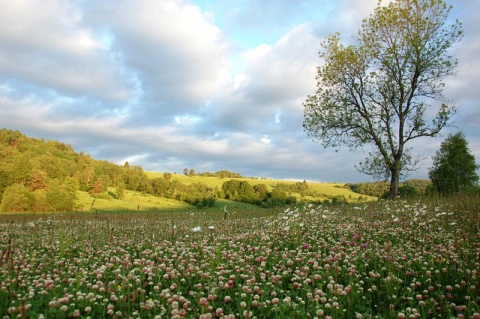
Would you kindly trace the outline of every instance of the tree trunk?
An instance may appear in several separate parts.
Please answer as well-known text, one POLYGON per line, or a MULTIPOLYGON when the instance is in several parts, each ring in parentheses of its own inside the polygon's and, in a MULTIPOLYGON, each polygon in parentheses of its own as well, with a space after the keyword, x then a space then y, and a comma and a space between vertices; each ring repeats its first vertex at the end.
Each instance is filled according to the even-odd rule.
POLYGON ((398 194, 399 180, 400 170, 397 168, 393 168, 395 169, 391 169, 391 176, 389 194, 389 199, 392 200, 396 199, 398 194))

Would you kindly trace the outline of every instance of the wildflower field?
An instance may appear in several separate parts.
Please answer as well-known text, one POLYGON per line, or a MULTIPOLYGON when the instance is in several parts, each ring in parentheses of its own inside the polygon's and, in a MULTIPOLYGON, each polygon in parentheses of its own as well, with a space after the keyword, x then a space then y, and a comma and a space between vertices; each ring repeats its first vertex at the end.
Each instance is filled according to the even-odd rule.
POLYGON ((375 202, 353 205, 324 207, 308 205, 272 212, 254 213, 229 211, 228 207, 219 212, 187 212, 180 214, 128 214, 90 215, 83 214, 45 215, 4 215, 0 217, 0 318, 475 318, 480 319, 480 202, 478 198, 462 197, 448 200, 436 199, 416 201, 375 202))

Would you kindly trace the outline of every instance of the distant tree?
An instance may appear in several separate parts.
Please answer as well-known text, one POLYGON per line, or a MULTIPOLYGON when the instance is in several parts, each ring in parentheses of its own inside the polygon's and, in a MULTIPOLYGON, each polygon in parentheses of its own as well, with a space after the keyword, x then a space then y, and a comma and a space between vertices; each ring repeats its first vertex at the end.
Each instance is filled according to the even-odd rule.
POLYGON ((34 169, 30 171, 30 173, 27 182, 28 187, 30 191, 33 191, 45 189, 47 186, 47 175, 44 171, 36 169, 34 169))
POLYGON ((288 194, 283 191, 276 188, 269 193, 267 200, 262 203, 263 208, 264 207, 279 207, 287 205, 292 205, 296 204, 296 198, 287 196, 287 195, 288 194))
POLYGON ((258 198, 252 186, 246 181, 241 181, 234 179, 227 181, 222 184, 222 190, 225 195, 225 198, 231 200, 244 202, 251 203, 255 202, 258 198))
POLYGON ((412 187, 416 190, 418 194, 425 194, 427 189, 427 188, 431 186, 431 182, 430 180, 416 179, 411 179, 406 181, 402 184, 405 186, 407 185, 412 187))
POLYGON ((1 205, 3 211, 8 212, 21 212, 30 210, 32 206, 34 199, 33 195, 31 194, 25 186, 20 184, 21 185, 12 185, 6 188, 3 193, 1 205))
POLYGON ((204 197, 201 202, 203 207, 213 207, 215 205, 216 201, 215 197, 211 196, 207 196, 209 197, 204 197))
POLYGON ((190 177, 195 176, 195 172, 194 169, 190 169, 189 174, 188 172, 188 176, 192 176, 190 177))
POLYGON ((106 183, 105 179, 101 178, 98 178, 95 182, 92 187, 89 191, 90 194, 99 194, 106 191, 108 186, 106 183))
POLYGON ((73 210, 74 204, 74 200, 64 186, 61 185, 58 179, 55 179, 49 182, 48 188, 46 192, 46 199, 48 203, 50 210, 55 211, 66 211, 73 210))
POLYGON ((172 178, 170 177, 169 179, 161 178, 156 178, 151 181, 153 195, 163 196, 166 196, 168 192, 170 185, 170 181, 168 180, 172 178))
POLYGON ((268 187, 264 184, 258 184, 254 186, 254 190, 257 195, 258 199, 262 201, 266 200, 268 198, 269 190, 268 192, 268 187))
POLYGON ((124 199, 125 197, 125 187, 123 185, 119 184, 119 186, 118 184, 116 188, 115 195, 116 195, 118 199, 124 199))
MULTIPOLYGON (((413 186, 406 184, 408 185, 405 185, 399 186, 398 192, 398 196, 403 199, 410 198, 415 198, 419 196, 419 194, 417 190, 413 186)), ((384 199, 388 199, 389 197, 389 193, 387 190, 380 198, 384 199)))
POLYGON ((24 184, 27 182, 29 176, 32 169, 32 166, 30 162, 31 156, 29 153, 16 153, 14 156, 13 166, 10 172, 10 176, 15 183, 24 184))
POLYGON ((43 212, 48 211, 49 206, 48 203, 46 196, 46 192, 43 188, 42 190, 36 190, 35 192, 31 193, 33 196, 34 200, 31 209, 34 212, 43 212))
POLYGON ((184 193, 187 186, 179 181, 177 180, 173 180, 170 184, 168 190, 167 197, 170 198, 180 198, 181 194, 184 193))
POLYGON ((187 176, 189 171, 188 168, 184 168, 183 172, 185 176, 186 175, 187 176))
POLYGON ((269 198, 272 199, 279 200, 285 202, 287 198, 287 194, 283 191, 277 189, 273 189, 271 193, 269 194, 269 198))
POLYGON ((124 172, 124 182, 127 190, 142 191, 147 188, 148 188, 145 182, 148 178, 144 171, 143 171, 142 167, 138 166, 130 166, 129 169, 124 172))
POLYGON ((240 182, 241 181, 235 180, 231 180, 224 182, 222 185, 222 190, 225 197, 225 199, 234 200, 239 200, 240 182))
POLYGON ((2 128, 4 129, 0 129, 0 143, 4 143, 5 145, 10 146, 17 149, 19 138, 20 140, 23 135, 23 134, 17 130, 15 131, 6 129, 2 128))
POLYGON ((12 182, 7 172, 0 169, 0 203, 1 201, 2 195, 4 191, 8 186, 12 184, 12 182))
POLYGON ((180 194, 179 199, 184 201, 199 208, 203 208, 212 206, 215 204, 215 200, 212 195, 211 190, 207 185, 199 183, 194 183, 185 187, 182 193, 180 194))
POLYGON ((80 185, 80 189, 85 191, 89 190, 95 178, 95 170, 93 157, 92 159, 89 154, 85 154, 81 152, 78 157, 76 161, 77 161, 77 170, 74 176, 79 181, 80 185))
POLYGON ((317 92, 306 99, 303 125, 307 134, 315 140, 321 140, 325 147, 335 147, 345 145, 353 149, 371 144, 373 150, 367 159, 357 167, 362 172, 380 179, 390 179, 389 199, 396 198, 401 175, 415 169, 419 159, 412 155, 407 143, 418 138, 437 135, 448 123, 455 110, 454 105, 440 104, 446 100, 443 96, 443 80, 454 73, 457 61, 450 56, 450 47, 462 38, 461 23, 447 18, 452 9, 441 0, 394 0, 384 7, 380 2, 372 15, 364 20, 353 45, 343 45, 338 34, 328 37, 322 45, 320 56, 326 63, 317 69, 317 92))
POLYGON ((69 199, 70 197, 73 201, 77 199, 78 197, 78 192, 80 189, 79 183, 78 180, 72 177, 67 177, 64 182, 63 185, 64 190, 69 194, 69 199))
POLYGON ((465 191, 474 188, 480 179, 475 170, 479 167, 475 162, 475 158, 471 153, 466 139, 464 134, 460 132, 453 135, 450 134, 443 142, 433 158, 433 165, 429 172, 429 176, 432 182, 433 189, 441 194, 447 194, 456 193, 460 191, 465 191))

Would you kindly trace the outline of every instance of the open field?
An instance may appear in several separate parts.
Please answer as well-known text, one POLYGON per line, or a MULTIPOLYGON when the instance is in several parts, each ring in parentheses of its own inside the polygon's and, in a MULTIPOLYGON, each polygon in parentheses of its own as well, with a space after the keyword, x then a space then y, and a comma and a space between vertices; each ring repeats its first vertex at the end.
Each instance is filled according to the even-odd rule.
POLYGON ((162 213, 10 215, 0 215, 0 317, 7 318, 432 318, 480 318, 480 199, 476 197, 460 197, 447 199, 426 199, 420 202, 376 202, 328 207, 309 205, 252 215, 249 210, 228 210, 162 213))
MULTIPOLYGON (((307 182, 308 186, 314 191, 318 193, 319 196, 315 197, 306 197, 305 200, 312 200, 310 201, 330 199, 334 197, 342 196, 349 202, 358 202, 361 196, 361 201, 377 200, 377 198, 365 195, 361 195, 343 187, 344 183, 307 182)), ((231 178, 206 177, 204 176, 187 176, 183 174, 172 174, 172 180, 177 180, 187 185, 194 183, 201 183, 213 188, 217 187, 221 189, 223 183, 231 179, 231 178)), ((249 182, 253 186, 260 184, 264 184, 268 186, 271 191, 275 185, 280 183, 285 184, 293 184, 299 181, 279 180, 252 178, 234 178, 236 180, 249 182)), ((145 172, 149 178, 156 178, 163 177, 163 173, 159 172, 145 172)))
MULTIPOLYGON (((140 211, 144 212, 148 211, 153 212, 176 212, 197 211, 197 208, 185 202, 173 199, 165 198, 139 192, 135 192, 126 190, 124 199, 109 199, 95 198, 86 192, 78 191, 78 199, 76 200, 77 212, 94 213, 103 213, 120 212, 127 213, 140 211)), ((332 183, 308 182, 309 187, 319 195, 316 197, 306 196, 301 199, 299 194, 290 194, 304 201, 320 201, 337 197, 342 197, 351 202, 358 202, 360 197, 364 201, 378 200, 377 198, 358 194, 353 192, 349 189, 343 188, 344 184, 338 183, 332 183)), ((217 187, 221 189, 223 183, 232 178, 226 178, 195 176, 186 176, 182 174, 173 174, 172 180, 177 180, 186 185, 194 183, 201 183, 213 188, 217 187)), ((258 207, 244 203, 220 199, 216 199, 216 203, 214 207, 206 209, 210 211, 221 211, 226 205, 230 210, 245 211, 243 210, 256 211, 263 211, 258 207)), ((274 180, 268 180, 249 178, 239 178, 236 180, 247 181, 253 186, 259 184, 265 184, 271 191, 277 183, 290 184, 294 184, 294 181, 274 180)), ((149 178, 163 177, 163 173, 153 172, 146 172, 149 178)), ((110 188, 109 191, 114 192, 115 188, 110 188)))
MULTIPOLYGON (((76 201, 81 208, 77 210, 78 212, 91 213, 125 213, 164 212, 168 213, 173 212, 177 212, 184 213, 190 211, 198 212, 197 208, 185 202, 177 200, 136 192, 126 190, 124 199, 108 199, 95 198, 86 192, 78 192, 78 200, 76 201)), ((217 199, 215 206, 204 210, 215 212, 223 211, 223 207, 227 206, 230 210, 243 211, 247 210, 252 211, 259 211, 266 210, 249 204, 221 199, 217 199)))
POLYGON ((124 199, 110 199, 110 200, 92 197, 86 192, 78 192, 79 197, 77 201, 80 207, 83 207, 82 211, 89 212, 99 211, 102 212, 135 211, 142 210, 140 211, 160 210, 158 209, 167 210, 187 210, 192 206, 184 202, 155 196, 148 194, 143 194, 139 192, 135 192, 126 190, 124 199))

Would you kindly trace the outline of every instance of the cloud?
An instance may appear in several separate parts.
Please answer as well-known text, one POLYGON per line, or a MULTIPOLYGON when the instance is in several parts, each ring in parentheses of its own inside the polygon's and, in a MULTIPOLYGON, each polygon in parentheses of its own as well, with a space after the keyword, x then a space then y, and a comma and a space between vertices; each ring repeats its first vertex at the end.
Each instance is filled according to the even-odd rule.
MULTIPOLYGON (((227 3, 219 0, 205 1, 163 0, 74 1, 60 0, 0 0, 0 17, 3 21, 0 36, 0 126, 19 130, 31 136, 59 140, 73 145, 75 149, 120 164, 140 165, 147 170, 178 172, 187 167, 199 172, 226 169, 250 176, 352 182, 371 179, 355 170, 354 165, 365 158, 366 152, 328 149, 311 141, 303 131, 303 100, 315 91, 316 68, 321 62, 318 56, 321 40, 338 30, 345 39, 355 35, 363 19, 373 12, 377 1, 288 1, 232 0, 227 3)), ((473 152, 480 158, 478 125, 480 94, 474 83, 480 83, 478 58, 480 39, 476 31, 480 26, 472 13, 480 7, 476 1, 461 0, 452 11, 464 22, 465 38, 451 51, 459 60, 458 76, 447 79, 445 96, 461 107, 455 124, 464 130, 473 152)), ((422 153, 427 159, 413 177, 426 178, 431 157, 451 129, 440 137, 413 144, 415 152, 422 153)))
POLYGON ((112 39, 111 51, 121 59, 127 69, 134 75, 139 87, 138 103, 130 105, 132 117, 136 120, 142 119, 142 125, 153 125, 176 114, 196 112, 203 103, 214 96, 227 75, 225 50, 226 46, 221 30, 209 22, 209 18, 196 7, 183 1, 170 0, 160 1, 149 0, 140 2, 133 0, 106 1, 99 5, 96 1, 91 2, 85 13, 88 20, 95 24, 96 28, 106 30, 112 39))
POLYGON ((0 41, 2 45, 0 52, 0 81, 13 83, 16 88, 21 88, 25 86, 39 90, 43 89, 75 97, 82 96, 100 99, 120 101, 126 99, 130 93, 129 84, 116 60, 111 56, 98 40, 94 38, 90 29, 82 25, 81 12, 74 6, 67 2, 58 0, 32 1, 20 0, 18 1, 0 1, 0 18, 2 25, 0 32, 0 41))
POLYGON ((310 25, 301 25, 296 27, 277 41, 274 46, 261 45, 244 53, 242 57, 246 66, 244 72, 234 77, 228 89, 214 101, 208 109, 209 115, 214 126, 227 130, 261 130, 273 129, 279 125, 283 118, 290 118, 297 117, 302 108, 301 102, 308 94, 314 90, 317 58, 316 50, 319 40, 312 34, 313 30, 310 25))

